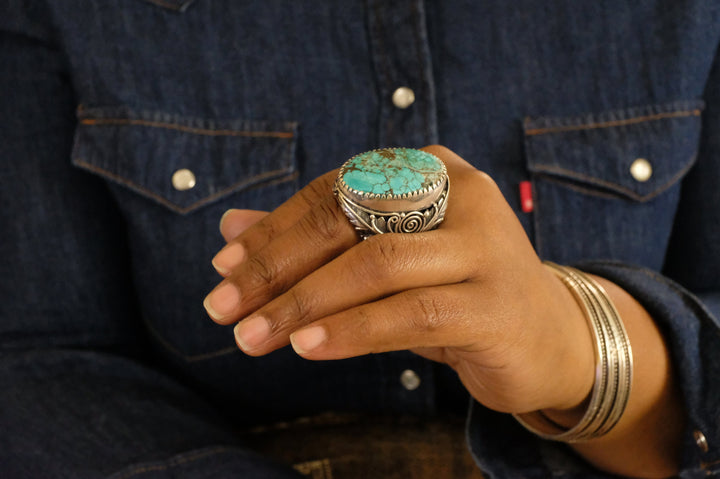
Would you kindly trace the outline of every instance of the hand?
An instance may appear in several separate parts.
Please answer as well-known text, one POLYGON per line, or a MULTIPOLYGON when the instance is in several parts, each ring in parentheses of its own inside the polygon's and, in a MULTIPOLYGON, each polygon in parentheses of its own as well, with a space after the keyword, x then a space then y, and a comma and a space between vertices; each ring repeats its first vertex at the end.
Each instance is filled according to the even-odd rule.
POLYGON ((318 178, 272 213, 232 210, 223 218, 221 229, 228 243, 212 262, 224 279, 204 301, 211 318, 222 325, 239 322, 235 329, 236 341, 245 353, 255 356, 267 354, 290 343, 298 354, 310 360, 338 359, 405 348, 454 368, 471 395, 488 407, 505 412, 525 412, 540 409, 572 409, 581 404, 592 388, 594 369, 591 336, 581 311, 564 285, 542 265, 513 212, 492 180, 450 151, 436 145, 425 149, 445 161, 451 184, 448 208, 444 222, 434 231, 411 234, 384 234, 359 243, 357 234, 336 203, 332 190, 336 170, 318 178))

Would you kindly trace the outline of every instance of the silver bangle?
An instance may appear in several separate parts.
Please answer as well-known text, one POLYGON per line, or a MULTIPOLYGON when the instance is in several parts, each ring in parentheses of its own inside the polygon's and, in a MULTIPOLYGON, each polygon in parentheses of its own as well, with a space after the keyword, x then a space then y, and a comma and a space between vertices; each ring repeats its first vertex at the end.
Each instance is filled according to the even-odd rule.
POLYGON ((584 415, 576 425, 569 429, 563 428, 551 420, 540 411, 523 414, 513 414, 519 423, 538 436, 546 439, 573 443, 585 441, 600 437, 608 433, 619 421, 627 405, 632 385, 633 367, 632 351, 627 333, 617 310, 602 286, 584 273, 576 269, 545 262, 546 266, 566 285, 584 312, 593 335, 596 364, 595 380, 588 407, 584 415))

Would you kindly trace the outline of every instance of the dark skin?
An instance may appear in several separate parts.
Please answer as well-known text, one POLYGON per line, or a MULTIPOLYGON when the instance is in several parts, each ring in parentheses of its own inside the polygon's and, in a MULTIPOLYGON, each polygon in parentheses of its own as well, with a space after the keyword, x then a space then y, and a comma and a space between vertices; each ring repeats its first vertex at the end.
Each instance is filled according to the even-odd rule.
MULTIPOLYGON (((445 220, 437 230, 422 233, 378 235, 362 242, 334 200, 331 187, 337 172, 330 172, 311 183, 272 213, 231 209, 223 218, 220 229, 228 243, 212 262, 223 278, 204 303, 213 321, 227 325, 234 323, 237 345, 247 354, 258 357, 290 344, 299 355, 310 360, 329 360, 404 349, 452 366, 471 395, 483 405, 501 412, 520 413, 542 410, 559 423, 571 426, 581 418, 594 381, 594 357, 591 334, 582 311, 566 287, 540 261, 517 218, 492 179, 441 145, 424 148, 445 161, 452 186, 445 220)), ((620 287, 604 279, 595 277, 607 290, 625 323, 634 352, 635 370, 632 394, 623 418, 608 435, 572 447, 589 462, 612 473, 637 477, 667 477, 677 473, 684 415, 664 339, 646 310, 620 287)))

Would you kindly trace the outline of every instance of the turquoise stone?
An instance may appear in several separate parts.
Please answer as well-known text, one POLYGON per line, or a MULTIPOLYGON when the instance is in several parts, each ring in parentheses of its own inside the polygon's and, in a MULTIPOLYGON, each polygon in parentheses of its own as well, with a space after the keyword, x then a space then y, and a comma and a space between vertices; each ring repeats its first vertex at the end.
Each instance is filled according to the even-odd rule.
POLYGON ((348 187, 361 193, 393 195, 399 196, 412 193, 437 184, 443 177, 443 164, 438 158, 431 154, 419 150, 406 148, 395 148, 370 151, 359 155, 349 160, 345 165, 345 170, 342 178, 348 187))

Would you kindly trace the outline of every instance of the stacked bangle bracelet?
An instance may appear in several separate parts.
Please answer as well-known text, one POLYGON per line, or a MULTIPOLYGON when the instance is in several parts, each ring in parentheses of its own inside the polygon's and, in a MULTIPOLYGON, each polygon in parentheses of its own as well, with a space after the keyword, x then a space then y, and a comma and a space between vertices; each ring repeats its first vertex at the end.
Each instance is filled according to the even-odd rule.
POLYGON ((546 266, 567 286, 584 312, 593 335, 596 363, 595 383, 591 395, 588 407, 582 419, 570 429, 563 428, 539 411, 525 414, 514 414, 515 418, 527 429, 545 439, 567 442, 582 442, 602 436, 611 430, 620 419, 626 407, 631 389, 633 370, 633 356, 628 336, 619 314, 603 287, 584 273, 576 269, 545 262, 546 266))

